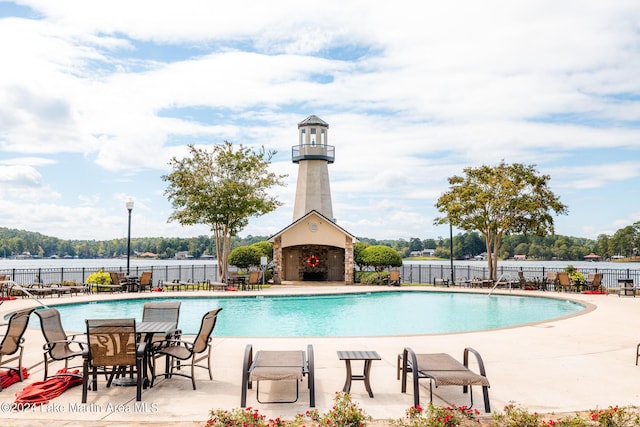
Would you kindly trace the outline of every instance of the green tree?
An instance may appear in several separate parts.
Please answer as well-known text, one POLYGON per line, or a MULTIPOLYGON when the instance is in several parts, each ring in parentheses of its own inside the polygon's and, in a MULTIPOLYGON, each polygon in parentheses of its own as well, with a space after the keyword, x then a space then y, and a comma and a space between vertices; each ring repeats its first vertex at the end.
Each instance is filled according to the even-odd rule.
POLYGON ((409 251, 413 252, 414 251, 421 251, 424 249, 422 240, 418 238, 412 237, 409 241, 409 251))
POLYGON ((529 250, 529 244, 525 243, 521 243, 517 245, 514 250, 514 255, 520 255, 524 254, 524 255, 528 254, 529 250))
MULTIPOLYGON (((485 250, 485 244, 484 239, 480 236, 478 232, 474 231, 475 232, 468 232, 464 233, 461 237, 463 250, 463 255, 475 256, 481 253, 485 250)), ((454 238, 454 245, 458 239, 454 238)), ((455 247, 454 249, 454 254, 456 254, 455 247)))
POLYGON ((423 248, 426 249, 435 249, 437 245, 435 239, 431 238, 426 238, 428 239, 424 239, 423 244, 423 248))
POLYGON ((226 141, 222 144, 214 145, 211 151, 189 145, 189 155, 183 159, 172 158, 169 163, 173 171, 161 178, 169 184, 165 192, 174 209, 168 220, 175 220, 184 225, 206 224, 210 226, 215 238, 218 270, 219 277, 226 278, 228 271, 228 257, 231 245, 231 239, 248 224, 249 218, 266 214, 272 211, 281 204, 276 198, 268 194, 269 189, 278 185, 284 185, 282 181, 286 175, 277 175, 268 170, 275 151, 265 151, 264 146, 257 152, 241 145, 236 149, 232 143, 226 141))
POLYGON ((402 258, 398 251, 390 247, 382 245, 375 245, 364 248, 360 254, 360 258, 364 265, 370 266, 374 267, 375 271, 379 273, 385 269, 391 267, 398 267, 402 266, 402 258))
POLYGON ((609 250, 612 255, 622 255, 628 257, 635 255, 637 253, 639 245, 639 235, 640 223, 635 222, 633 225, 627 226, 617 230, 609 240, 609 250))
POLYGON ((451 189, 440 196, 436 203, 438 210, 445 215, 435 219, 435 224, 449 224, 467 231, 478 231, 485 237, 486 244, 489 278, 496 280, 498 253, 503 235, 511 233, 529 233, 541 235, 554 232, 552 211, 558 214, 566 214, 567 208, 548 187, 549 175, 538 175, 533 165, 526 165, 518 163, 508 164, 502 162, 496 166, 468 167, 464 169, 465 176, 454 176, 448 179, 451 189))
POLYGON ((261 241, 249 245, 256 248, 261 252, 261 256, 267 257, 267 260, 270 261, 273 259, 273 245, 267 241, 261 241))
POLYGON ((613 255, 609 251, 609 237, 605 234, 598 235, 594 250, 595 253, 601 256, 606 259, 613 255))

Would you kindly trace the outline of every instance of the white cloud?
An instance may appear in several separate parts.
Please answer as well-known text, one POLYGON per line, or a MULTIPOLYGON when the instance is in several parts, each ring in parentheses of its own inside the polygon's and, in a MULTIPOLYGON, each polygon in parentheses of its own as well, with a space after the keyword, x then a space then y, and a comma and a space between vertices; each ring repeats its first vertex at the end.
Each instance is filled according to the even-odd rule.
POLYGON ((447 188, 447 178, 470 166, 508 161, 536 164, 539 171, 552 175, 551 187, 571 203, 571 221, 559 220, 561 234, 595 233, 629 220, 638 210, 620 189, 634 185, 640 173, 638 162, 640 110, 640 57, 637 27, 640 11, 634 1, 603 2, 505 1, 425 2, 421 14, 410 1, 386 3, 328 1, 310 10, 290 1, 219 3, 191 0, 178 3, 116 0, 107 2, 24 0, 19 3, 33 9, 38 19, 11 17, 0 19, 0 39, 15 41, 0 45, 3 69, 0 79, 0 166, 0 194, 5 204, 20 203, 20 209, 0 213, 0 222, 62 237, 89 238, 122 233, 122 201, 131 196, 141 203, 135 214, 145 214, 137 229, 151 235, 182 235, 203 232, 165 223, 170 211, 160 178, 171 156, 184 154, 186 143, 232 142, 278 149, 273 169, 289 174, 288 187, 274 190, 286 204, 275 213, 251 222, 246 232, 270 235, 290 222, 297 168, 290 161, 290 147, 297 143, 297 122, 314 113, 330 123, 329 143, 336 146, 336 162, 329 167, 336 218, 354 234, 390 238, 426 237, 439 231, 433 224, 435 199, 447 188), (617 198, 626 200, 609 214, 588 215, 582 204, 594 197, 600 191, 610 204, 617 198), (84 163, 71 165, 59 156, 80 153, 84 163), (62 214, 54 219, 41 213, 41 200, 48 200, 47 210, 62 214), (64 214, 73 219, 75 226, 64 225, 64 214))

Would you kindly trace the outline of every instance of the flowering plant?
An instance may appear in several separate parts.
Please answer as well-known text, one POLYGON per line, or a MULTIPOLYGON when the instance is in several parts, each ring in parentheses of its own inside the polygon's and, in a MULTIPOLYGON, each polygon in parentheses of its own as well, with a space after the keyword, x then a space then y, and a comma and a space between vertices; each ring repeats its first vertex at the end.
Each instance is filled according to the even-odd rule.
POLYGON ((627 427, 640 426, 640 414, 636 408, 632 407, 620 408, 616 406, 601 410, 589 410, 588 420, 578 414, 568 417, 560 417, 556 419, 543 420, 541 415, 535 412, 532 413, 510 402, 504 409, 504 414, 493 414, 493 420, 492 427, 627 427))
POLYGON ((564 270, 568 273, 570 278, 573 283, 578 285, 586 283, 585 282, 585 278, 583 273, 578 270, 578 268, 577 268, 572 265, 568 265, 564 270))
POLYGON ((438 407, 430 404, 425 411, 421 406, 415 406, 408 409, 404 419, 397 420, 394 424, 400 427, 454 427, 462 425, 467 421, 471 422, 479 420, 475 418, 479 415, 479 411, 471 409, 465 406, 459 406, 453 405, 446 407, 438 407))
POLYGON ((592 421, 596 421, 598 426, 607 427, 623 427, 640 426, 640 416, 637 412, 633 412, 623 408, 609 406, 609 408, 600 410, 590 410, 590 417, 592 421))
POLYGON ((334 399, 334 404, 331 410, 324 414, 320 415, 316 409, 310 410, 303 414, 298 414, 293 424, 303 425, 306 418, 319 425, 331 427, 364 427, 368 421, 371 421, 371 417, 364 412, 356 403, 352 401, 350 393, 338 392, 334 399))
POLYGON ((220 409, 210 411, 210 417, 206 424, 206 427, 282 427, 288 424, 279 418, 267 420, 264 415, 259 414, 258 409, 247 408, 239 409, 237 408, 230 411, 220 409))
POLYGON ((320 425, 330 427, 364 427, 371 418, 352 400, 349 393, 336 393, 332 409, 322 415, 315 409, 310 410, 303 414, 297 414, 294 421, 285 421, 280 418, 268 419, 257 410, 250 408, 227 410, 218 409, 210 411, 210 417, 205 427, 298 427, 306 425, 305 421, 311 421, 311 425, 320 425))

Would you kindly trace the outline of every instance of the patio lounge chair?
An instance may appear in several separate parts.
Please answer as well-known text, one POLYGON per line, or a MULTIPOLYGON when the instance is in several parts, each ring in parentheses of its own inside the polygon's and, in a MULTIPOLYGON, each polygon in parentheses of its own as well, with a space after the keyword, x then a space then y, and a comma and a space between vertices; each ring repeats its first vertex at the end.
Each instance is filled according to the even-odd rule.
POLYGON ((196 390, 195 375, 195 367, 200 367, 208 370, 210 380, 212 380, 211 361, 211 335, 216 323, 218 314, 223 308, 218 308, 208 312, 203 316, 198 334, 192 343, 182 340, 170 339, 155 343, 153 351, 153 357, 156 358, 164 355, 166 358, 165 374, 155 375, 155 362, 152 366, 152 385, 154 380, 157 376, 164 375, 166 379, 176 375, 191 379, 193 390, 196 390), (178 373, 174 372, 186 366, 191 366, 190 374, 178 373), (206 366, 197 364, 200 362, 206 360, 206 366))
POLYGON ((128 369, 131 374, 136 374, 136 401, 141 401, 144 372, 143 365, 146 348, 144 342, 139 344, 137 342, 135 319, 86 319, 88 347, 84 349, 82 403, 86 403, 90 378, 92 382, 91 390, 97 391, 97 370, 102 368, 106 370, 111 369, 110 375, 106 386, 110 387, 115 374, 124 374, 128 369))
POLYGON ((83 351, 88 346, 86 342, 75 340, 76 335, 67 335, 62 325, 59 311, 53 307, 48 309, 38 310, 34 312, 40 319, 41 329, 46 342, 43 347, 44 365, 44 380, 47 380, 49 364, 54 361, 64 361, 67 369, 69 360, 81 356, 83 351))
POLYGON ((315 407, 314 353, 312 344, 307 346, 307 352, 301 351, 257 351, 254 360, 252 344, 246 346, 243 361, 241 403, 241 407, 246 407, 247 390, 252 388, 252 382, 256 381, 256 398, 259 403, 292 403, 297 401, 299 396, 299 387, 298 382, 303 380, 304 376, 308 375, 308 384, 310 400, 310 407, 315 407), (294 380, 296 384, 296 394, 294 400, 261 402, 259 392, 259 381, 283 381, 285 380, 294 380))
MULTIPOLYGON (((56 293, 54 289, 41 283, 32 283, 21 288, 26 291, 35 298, 43 297, 48 295, 52 295, 56 293)), ((23 297, 28 296, 27 293, 23 292, 23 297)))
MULTIPOLYGON (((30 308, 24 310, 18 311, 12 314, 8 321, 7 328, 0 345, 0 361, 1 367, 7 368, 18 373, 21 382, 23 379, 22 359, 23 351, 24 336, 28 323, 30 315, 36 308, 30 308), (18 368, 8 366, 5 364, 18 360, 18 368), (14 357, 4 358, 7 356, 12 356, 14 357)), ((0 384, 0 391, 3 389, 0 384)))
POLYGON ((480 355, 477 351, 471 348, 465 348, 463 355, 463 364, 446 353, 422 354, 417 354, 410 348, 405 348, 398 366, 398 377, 401 373, 402 387, 402 393, 406 393, 407 373, 412 373, 414 400, 414 406, 418 406, 420 402, 419 391, 419 379, 429 379, 430 401, 432 403, 433 393, 433 387, 444 386, 463 386, 463 394, 470 390, 471 408, 473 404, 473 393, 472 386, 482 386, 485 413, 490 413, 490 405, 488 391, 490 385, 486 375, 484 364, 480 355), (469 369, 469 352, 476 357, 479 373, 475 373, 469 369))

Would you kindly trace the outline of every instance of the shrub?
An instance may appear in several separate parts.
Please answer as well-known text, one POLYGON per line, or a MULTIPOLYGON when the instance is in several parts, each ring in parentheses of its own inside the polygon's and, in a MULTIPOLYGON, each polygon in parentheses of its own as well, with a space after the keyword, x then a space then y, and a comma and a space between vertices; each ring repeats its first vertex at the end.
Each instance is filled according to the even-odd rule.
POLYGON ((454 427, 464 425, 471 425, 468 423, 478 423, 476 418, 479 414, 478 410, 473 410, 464 406, 459 406, 453 405, 446 407, 438 407, 430 404, 425 411, 419 406, 412 407, 407 410, 404 419, 396 420, 393 424, 399 427, 454 427))
POLYGON ((267 420, 265 416, 260 414, 258 410, 250 408, 227 410, 210 410, 210 417, 206 424, 206 427, 299 427, 307 425, 320 425, 328 427, 364 427, 371 417, 365 414, 351 398, 350 394, 340 392, 335 395, 333 408, 321 416, 316 409, 310 410, 303 414, 298 414, 293 421, 285 421, 279 418, 267 420))
POLYGON ((359 257, 364 265, 374 267, 377 272, 382 272, 384 269, 392 267, 398 267, 402 266, 402 257, 396 250, 390 247, 382 245, 376 245, 372 246, 369 246, 363 249, 359 257))
MULTIPOLYGON (((635 407, 613 407, 591 410, 586 414, 546 419, 540 414, 532 412, 513 403, 509 403, 504 409, 504 413, 494 413, 489 424, 484 421, 480 425, 479 411, 463 406, 440 407, 431 405, 424 409, 419 406, 408 408, 403 419, 391 421, 391 425, 398 427, 458 427, 484 426, 499 427, 640 427, 640 410, 635 407)), ((285 421, 279 418, 268 420, 255 409, 250 408, 242 409, 210 411, 210 418, 206 424, 207 427, 302 427, 306 426, 333 427, 364 427, 372 418, 363 412, 347 393, 338 392, 335 397, 332 409, 322 415, 315 409, 297 415, 293 421, 285 421)))
POLYGON ((257 248, 262 252, 262 256, 266 256, 270 262, 273 258, 273 245, 267 241, 261 241, 259 242, 254 243, 250 246, 257 248))
POLYGON ((618 406, 612 407, 611 406, 607 409, 601 410, 590 410, 590 416, 591 420, 597 422, 597 426, 608 427, 625 427, 640 426, 640 414, 636 411, 632 410, 632 408, 619 408, 618 406))
POLYGON ((210 411, 210 417, 206 424, 206 427, 278 427, 285 426, 287 423, 283 421, 279 418, 266 420, 266 416, 259 414, 258 409, 254 409, 250 408, 234 409, 230 411, 219 409, 210 411))
POLYGON ((229 255, 228 260, 229 264, 235 266, 240 269, 248 269, 253 266, 259 266, 263 252, 259 247, 251 245, 252 246, 244 246, 238 247, 232 250, 229 255))
POLYGON ((359 276, 360 282, 361 284, 372 285, 377 285, 386 284, 385 276, 388 277, 388 273, 384 273, 368 272, 362 272, 359 276))
POLYGON ((576 268, 572 265, 567 265, 569 266, 565 267, 564 271, 568 273, 571 280, 574 284, 584 284, 585 282, 585 278, 583 273, 582 273, 576 268))
POLYGON ((111 284, 111 277, 109 273, 104 271, 105 270, 101 269, 100 270, 91 274, 87 277, 86 282, 90 284, 111 284))
POLYGON ((577 414, 571 417, 563 417, 553 420, 543 420, 540 414, 529 412, 525 409, 511 403, 504 408, 504 414, 493 414, 493 420, 492 427, 605 427, 635 427, 640 426, 640 414, 636 407, 619 408, 618 406, 602 410, 590 410, 588 420, 577 414))
POLYGON ((371 417, 366 414, 356 403, 352 401, 350 393, 338 392, 334 399, 334 404, 331 410, 321 416, 316 409, 307 411, 305 414, 298 414, 294 422, 295 425, 304 425, 304 420, 309 420, 318 425, 330 427, 364 427, 368 421, 371 421, 371 417))

